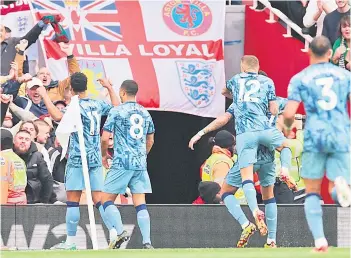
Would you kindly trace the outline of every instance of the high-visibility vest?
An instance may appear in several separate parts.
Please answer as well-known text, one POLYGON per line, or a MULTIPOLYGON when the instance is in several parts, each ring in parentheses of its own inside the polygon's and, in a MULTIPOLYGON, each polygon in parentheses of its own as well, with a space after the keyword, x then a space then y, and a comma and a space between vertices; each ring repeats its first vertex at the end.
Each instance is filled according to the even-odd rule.
POLYGON ((233 166, 234 162, 232 159, 223 153, 212 153, 212 155, 206 160, 201 168, 201 175, 202 181, 212 181, 216 180, 213 177, 213 170, 216 164, 223 162, 227 164, 228 164, 229 168, 230 168, 233 166))
POLYGON ((25 162, 16 154, 11 150, 0 151, 1 180, 1 204, 26 204, 27 200, 25 190, 27 184, 27 180, 26 167, 25 162))

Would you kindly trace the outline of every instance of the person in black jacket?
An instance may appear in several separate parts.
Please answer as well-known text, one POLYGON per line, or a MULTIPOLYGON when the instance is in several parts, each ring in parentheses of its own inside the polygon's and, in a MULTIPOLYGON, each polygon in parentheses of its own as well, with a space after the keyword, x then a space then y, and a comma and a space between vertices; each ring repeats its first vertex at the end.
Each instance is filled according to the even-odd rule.
POLYGON ((20 130, 16 135, 14 141, 14 151, 19 157, 23 159, 26 165, 27 169, 27 186, 25 190, 27 196, 27 200, 28 204, 41 203, 49 203, 51 197, 53 193, 53 179, 42 154, 38 150, 34 142, 31 141, 31 136, 28 131, 20 130))

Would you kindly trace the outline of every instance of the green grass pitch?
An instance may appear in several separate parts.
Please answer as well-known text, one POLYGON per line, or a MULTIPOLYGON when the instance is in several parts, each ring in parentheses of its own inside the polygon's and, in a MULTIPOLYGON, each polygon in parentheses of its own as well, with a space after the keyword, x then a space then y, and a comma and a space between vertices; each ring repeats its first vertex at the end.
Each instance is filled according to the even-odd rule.
POLYGON ((5 251, 1 252, 1 258, 40 258, 44 257, 53 258, 114 258, 118 257, 127 258, 208 258, 212 257, 217 258, 310 258, 350 258, 350 248, 330 248, 328 253, 312 253, 310 248, 286 248, 268 249, 258 248, 232 249, 228 248, 226 249, 166 249, 144 250, 108 250, 94 251, 90 250, 72 251, 5 251))

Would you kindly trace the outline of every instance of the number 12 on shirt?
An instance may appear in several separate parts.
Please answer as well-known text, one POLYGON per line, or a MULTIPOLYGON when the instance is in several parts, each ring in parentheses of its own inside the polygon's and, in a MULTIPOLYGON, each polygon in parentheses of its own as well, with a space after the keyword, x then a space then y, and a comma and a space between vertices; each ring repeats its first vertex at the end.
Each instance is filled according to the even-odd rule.
POLYGON ((239 101, 242 102, 255 102, 255 103, 259 102, 259 99, 256 97, 252 97, 253 94, 257 93, 260 89, 260 82, 256 80, 251 80, 247 81, 246 79, 239 79, 239 101), (246 90, 246 86, 249 86, 250 88, 247 92, 246 90))

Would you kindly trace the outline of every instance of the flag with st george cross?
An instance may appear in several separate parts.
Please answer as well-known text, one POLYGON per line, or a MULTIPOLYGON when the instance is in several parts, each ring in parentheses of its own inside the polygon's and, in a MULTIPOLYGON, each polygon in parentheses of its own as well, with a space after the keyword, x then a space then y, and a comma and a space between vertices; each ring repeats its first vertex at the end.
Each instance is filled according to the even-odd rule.
MULTIPOLYGON (((57 0, 53 1, 33 0, 31 4, 32 10, 38 20, 43 16, 48 14, 61 16, 60 23, 68 36, 73 47, 74 55, 78 58, 81 69, 88 77, 88 92, 90 97, 103 99, 107 96, 101 93, 103 89, 97 82, 98 78, 107 77, 111 79, 116 91, 125 79, 134 79, 139 85, 137 101, 145 107, 149 109, 187 113, 207 117, 215 117, 224 112, 224 98, 221 94, 221 89, 225 84, 223 50, 225 3, 221 1, 150 1, 146 0, 128 1, 97 0, 93 1, 73 0, 57 0)), ((68 76, 68 72, 66 58, 53 38, 55 34, 50 26, 45 32, 43 42, 47 63, 55 79, 61 79, 68 76)))

